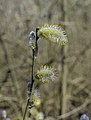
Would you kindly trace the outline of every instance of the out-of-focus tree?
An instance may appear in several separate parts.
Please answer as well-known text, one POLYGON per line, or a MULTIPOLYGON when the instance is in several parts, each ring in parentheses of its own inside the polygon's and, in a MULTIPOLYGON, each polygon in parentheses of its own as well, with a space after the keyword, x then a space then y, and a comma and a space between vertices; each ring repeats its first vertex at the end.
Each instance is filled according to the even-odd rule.
POLYGON ((38 41, 39 46, 39 52, 38 57, 36 61, 36 69, 45 64, 54 66, 58 71, 58 79, 54 82, 50 84, 44 85, 46 84, 39 85, 41 93, 42 101, 40 108, 40 112, 41 110, 44 114, 46 119, 61 119, 65 118, 68 120, 75 119, 79 119, 80 114, 84 113, 84 112, 88 113, 88 116, 91 117, 90 113, 91 109, 90 99, 91 97, 90 93, 91 89, 91 84, 90 80, 91 76, 90 72, 91 70, 91 29, 90 25, 91 17, 90 12, 91 0, 50 0, 52 1, 46 0, 0 0, 0 108, 6 110, 11 118, 20 119, 22 118, 24 108, 26 100, 26 89, 27 83, 30 79, 31 73, 31 51, 28 45, 28 35, 30 31, 35 30, 36 27, 41 26, 46 23, 51 24, 56 24, 64 26, 67 32, 69 41, 66 55, 62 50, 63 48, 58 47, 54 44, 46 41, 38 41), (66 91, 63 90, 64 85, 63 84, 63 78, 66 82, 66 91), (67 75, 65 70, 68 70, 67 75), (64 69, 66 65, 67 69, 64 69), (64 97, 62 96, 64 91, 64 97), (64 100, 65 97, 65 102, 64 100))

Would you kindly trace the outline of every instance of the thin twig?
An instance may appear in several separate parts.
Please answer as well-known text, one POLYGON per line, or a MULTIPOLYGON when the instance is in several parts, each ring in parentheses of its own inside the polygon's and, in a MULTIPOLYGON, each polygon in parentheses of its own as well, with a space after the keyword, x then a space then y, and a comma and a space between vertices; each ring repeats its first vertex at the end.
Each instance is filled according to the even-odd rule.
POLYGON ((24 117, 23 115, 23 120, 25 120, 26 115, 28 106, 29 104, 30 99, 32 91, 34 80, 33 74, 35 73, 33 73, 34 69, 34 52, 35 52, 33 48, 32 53, 33 53, 32 62, 32 70, 31 83, 31 87, 30 87, 28 96, 27 103, 25 108, 24 117))
POLYGON ((27 102, 25 109, 24 116, 23 115, 23 120, 25 120, 26 115, 29 104, 30 99, 31 95, 34 82, 34 59, 37 54, 38 50, 38 43, 37 42, 39 38, 37 33, 38 33, 39 28, 36 28, 36 43, 35 44, 36 48, 34 49, 32 49, 32 71, 31 82, 28 84, 30 84, 28 90, 29 90, 27 102))
POLYGON ((30 98, 28 98, 27 103, 25 108, 24 117, 23 115, 23 120, 25 120, 26 115, 27 111, 27 110, 29 103, 30 98))

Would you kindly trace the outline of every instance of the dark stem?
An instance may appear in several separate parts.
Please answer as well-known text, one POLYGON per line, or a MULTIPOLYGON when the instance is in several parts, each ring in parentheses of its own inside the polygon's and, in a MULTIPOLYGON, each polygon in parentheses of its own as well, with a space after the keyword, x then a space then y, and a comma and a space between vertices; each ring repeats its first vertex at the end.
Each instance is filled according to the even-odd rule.
POLYGON ((30 98, 28 98, 27 103, 25 108, 24 117, 23 115, 23 120, 25 120, 26 115, 27 111, 27 110, 29 103, 30 98))
POLYGON ((29 90, 27 102, 25 109, 24 116, 23 115, 23 120, 25 120, 26 115, 29 104, 30 99, 31 95, 34 82, 34 56, 35 52, 33 48, 32 50, 32 55, 33 53, 32 58, 32 73, 30 85, 31 84, 29 87, 29 90))
POLYGON ((36 45, 35 52, 36 57, 37 56, 38 50, 38 43, 37 43, 39 38, 38 33, 39 28, 36 28, 36 40, 35 47, 36 45))
POLYGON ((26 115, 29 104, 30 99, 31 95, 34 82, 34 57, 37 56, 38 50, 38 43, 37 42, 39 38, 38 33, 39 28, 36 28, 36 44, 35 42, 36 47, 34 51, 34 49, 32 49, 32 71, 31 82, 29 82, 28 89, 28 93, 29 91, 28 96, 27 103, 25 108, 24 117, 23 115, 23 120, 25 120, 26 115))

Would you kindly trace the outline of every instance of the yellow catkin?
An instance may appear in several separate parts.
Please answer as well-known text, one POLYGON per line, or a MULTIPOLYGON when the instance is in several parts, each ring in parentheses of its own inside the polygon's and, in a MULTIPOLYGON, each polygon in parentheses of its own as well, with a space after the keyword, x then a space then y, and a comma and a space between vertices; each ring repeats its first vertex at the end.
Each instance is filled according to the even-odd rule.
POLYGON ((44 25, 44 26, 40 28, 38 32, 38 36, 46 39, 47 40, 57 43, 60 45, 66 45, 64 44, 68 43, 67 35, 65 31, 61 26, 53 25, 44 25))

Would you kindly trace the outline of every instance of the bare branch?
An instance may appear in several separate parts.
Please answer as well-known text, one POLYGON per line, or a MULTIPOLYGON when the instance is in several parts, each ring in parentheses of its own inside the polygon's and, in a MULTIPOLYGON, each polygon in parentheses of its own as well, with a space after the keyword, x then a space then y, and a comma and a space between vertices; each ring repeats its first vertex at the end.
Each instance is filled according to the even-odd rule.
POLYGON ((59 120, 69 117, 74 114, 78 112, 84 108, 89 104, 90 104, 90 100, 87 99, 83 104, 75 109, 74 109, 71 111, 62 115, 58 116, 58 119, 56 120, 59 120))

